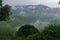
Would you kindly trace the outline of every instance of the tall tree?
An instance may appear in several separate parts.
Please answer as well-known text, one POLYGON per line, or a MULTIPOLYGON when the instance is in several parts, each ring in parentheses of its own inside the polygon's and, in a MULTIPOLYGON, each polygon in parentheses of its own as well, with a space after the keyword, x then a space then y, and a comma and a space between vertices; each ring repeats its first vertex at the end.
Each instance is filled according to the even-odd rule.
POLYGON ((0 6, 2 6, 2 0, 0 0, 0 6))
POLYGON ((0 0, 0 21, 5 21, 9 20, 10 10, 10 6, 8 5, 2 6, 2 0, 0 0))

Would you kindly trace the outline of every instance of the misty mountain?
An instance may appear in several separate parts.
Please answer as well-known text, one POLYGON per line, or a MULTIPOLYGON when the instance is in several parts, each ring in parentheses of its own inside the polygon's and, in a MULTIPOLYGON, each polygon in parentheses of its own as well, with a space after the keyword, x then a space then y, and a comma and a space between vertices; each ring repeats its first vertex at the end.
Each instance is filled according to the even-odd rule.
POLYGON ((48 24, 59 24, 60 22, 60 17, 59 19, 60 15, 60 8, 51 8, 47 6, 43 5, 27 5, 23 6, 16 6, 12 7, 12 11, 11 20, 14 20, 20 22, 22 24, 28 24, 29 23, 35 25, 35 26, 40 27, 44 26, 48 24))

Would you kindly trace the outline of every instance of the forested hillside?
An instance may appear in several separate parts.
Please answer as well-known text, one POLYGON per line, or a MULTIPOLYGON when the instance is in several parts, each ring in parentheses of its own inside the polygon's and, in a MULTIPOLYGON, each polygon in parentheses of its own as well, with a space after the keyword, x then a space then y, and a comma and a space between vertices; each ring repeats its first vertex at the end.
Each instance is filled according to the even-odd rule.
POLYGON ((3 5, 3 0, 0 0, 0 40, 60 40, 60 17, 59 19, 60 15, 60 8, 53 8, 43 5, 29 5, 19 6, 15 6, 3 5))

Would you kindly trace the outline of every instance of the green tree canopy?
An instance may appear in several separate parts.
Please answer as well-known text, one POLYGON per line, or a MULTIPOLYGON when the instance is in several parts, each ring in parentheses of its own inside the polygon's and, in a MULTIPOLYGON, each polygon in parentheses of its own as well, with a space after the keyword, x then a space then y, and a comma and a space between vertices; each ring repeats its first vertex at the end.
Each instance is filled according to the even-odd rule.
POLYGON ((50 25, 45 28, 42 32, 43 33, 41 33, 46 40, 55 40, 56 38, 56 40, 60 38, 60 25, 57 25, 53 24, 55 25, 50 25))
POLYGON ((2 0, 0 0, 0 21, 4 21, 9 20, 10 11, 11 9, 9 5, 2 6, 2 0))
POLYGON ((17 36, 20 36, 21 34, 26 37, 30 35, 37 34, 35 33, 40 33, 39 30, 32 25, 24 25, 20 28, 19 29, 17 32, 17 36))

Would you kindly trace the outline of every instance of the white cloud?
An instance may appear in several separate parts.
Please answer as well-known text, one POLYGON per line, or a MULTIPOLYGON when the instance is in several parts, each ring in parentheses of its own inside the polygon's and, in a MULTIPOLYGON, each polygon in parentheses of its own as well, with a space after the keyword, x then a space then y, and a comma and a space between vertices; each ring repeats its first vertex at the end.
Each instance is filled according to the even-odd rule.
POLYGON ((39 20, 37 20, 34 24, 34 26, 38 27, 37 26, 41 25, 41 21, 39 20))
POLYGON ((10 7, 15 10, 18 9, 14 6, 10 7))
POLYGON ((30 5, 28 4, 32 5, 31 4, 33 5, 42 4, 50 6, 54 7, 52 6, 57 6, 58 5, 58 1, 60 0, 4 0, 4 4, 16 5, 30 5))

